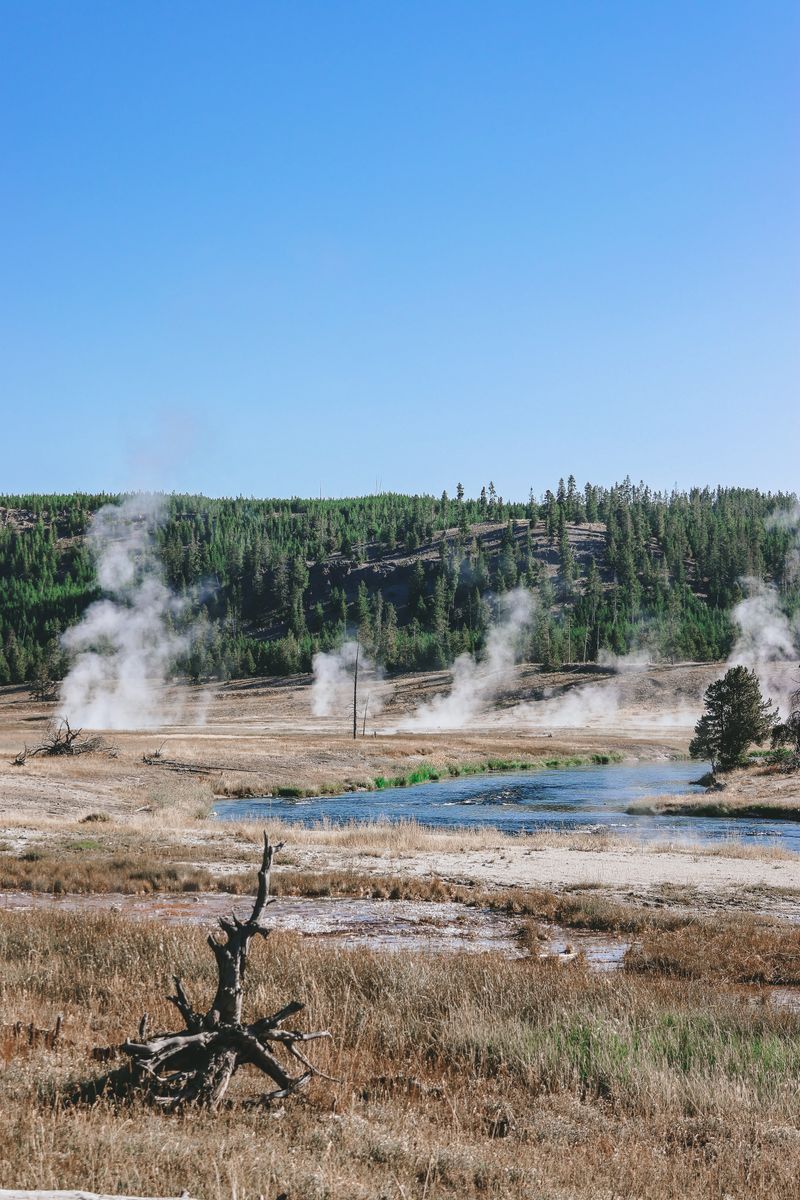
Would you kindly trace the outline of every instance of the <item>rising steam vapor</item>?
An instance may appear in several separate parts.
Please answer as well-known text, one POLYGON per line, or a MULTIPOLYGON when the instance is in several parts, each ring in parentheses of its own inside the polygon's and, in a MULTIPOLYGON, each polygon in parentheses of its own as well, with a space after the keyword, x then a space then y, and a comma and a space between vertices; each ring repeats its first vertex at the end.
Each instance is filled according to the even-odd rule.
POLYGON ((313 679, 311 690, 311 703, 314 716, 352 715, 354 672, 357 652, 358 656, 358 704, 359 720, 364 715, 364 704, 368 704, 368 717, 378 716, 383 707, 379 686, 383 677, 382 669, 368 657, 355 640, 348 640, 336 651, 316 653, 312 659, 313 679))
POLYGON ((738 630, 737 639, 728 661, 728 665, 744 665, 754 670, 758 676, 763 690, 781 710, 784 715, 788 712, 789 695, 797 687, 791 667, 796 667, 800 653, 800 625, 797 618, 792 622, 781 609, 776 588, 755 578, 748 578, 741 581, 748 595, 733 609, 732 618, 738 630))
POLYGON ((156 551, 155 530, 163 515, 163 502, 156 496, 133 496, 118 505, 106 505, 93 515, 86 539, 96 559, 97 578, 104 597, 90 605, 79 624, 67 630, 61 641, 73 663, 60 688, 61 710, 73 724, 99 729, 149 728, 164 722, 162 691, 174 660, 189 647, 190 635, 176 632, 171 622, 183 612, 185 603, 171 592, 164 581, 156 551))
POLYGON ((509 716, 515 721, 522 721, 539 728, 564 728, 603 727, 619 724, 623 694, 618 677, 645 671, 649 664, 649 653, 637 650, 623 657, 601 649, 597 664, 613 672, 614 676, 574 687, 562 694, 516 706, 509 716))
POLYGON ((644 670, 651 664, 652 658, 649 651, 642 649, 636 650, 624 655, 615 654, 602 647, 598 652, 597 661, 598 665, 613 671, 617 674, 627 674, 644 670))
POLYGON ((451 691, 421 706, 409 717, 398 724, 398 729, 411 731, 464 728, 482 714, 501 690, 513 682, 513 668, 519 657, 520 645, 532 617, 533 607, 530 593, 524 589, 516 589, 500 598, 498 605, 498 618, 488 633, 485 657, 478 662, 468 654, 462 654, 454 663, 451 691))

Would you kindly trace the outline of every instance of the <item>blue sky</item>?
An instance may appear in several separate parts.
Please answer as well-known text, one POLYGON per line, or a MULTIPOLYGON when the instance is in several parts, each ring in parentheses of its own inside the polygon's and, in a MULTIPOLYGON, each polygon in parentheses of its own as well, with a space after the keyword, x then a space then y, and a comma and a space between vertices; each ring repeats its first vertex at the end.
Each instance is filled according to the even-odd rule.
POLYGON ((567 474, 607 484, 628 474, 661 487, 707 482, 798 489, 800 346, 800 5, 769 2, 416 2, 170 3, 1 0, 0 5, 0 385, 1 491, 159 487, 220 495, 355 494, 375 490, 452 491, 460 479, 471 494, 491 478, 503 496, 522 498, 567 474))

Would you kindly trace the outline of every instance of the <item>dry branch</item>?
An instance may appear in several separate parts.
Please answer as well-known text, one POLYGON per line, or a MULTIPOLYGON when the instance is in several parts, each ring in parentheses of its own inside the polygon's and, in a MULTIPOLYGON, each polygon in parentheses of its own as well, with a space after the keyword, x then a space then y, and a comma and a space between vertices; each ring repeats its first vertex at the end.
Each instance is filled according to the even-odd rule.
POLYGON ((192 763, 163 757, 160 749, 151 754, 143 754, 142 760, 146 765, 159 766, 179 773, 206 774, 214 771, 236 773, 261 774, 257 769, 218 764, 192 763))
POLYGON ((46 739, 38 745, 30 749, 26 746, 11 761, 11 765, 24 765, 28 757, 42 756, 75 756, 87 753, 101 752, 111 757, 117 757, 117 748, 97 735, 82 737, 82 729, 72 729, 66 717, 57 724, 51 725, 46 739))
POLYGON ((304 1042, 330 1037, 329 1031, 305 1032, 281 1028, 283 1022, 305 1007, 294 999, 271 1016, 246 1024, 242 1019, 243 987, 250 942, 255 935, 267 936, 270 931, 262 922, 263 911, 273 901, 269 894, 272 859, 283 843, 273 847, 265 833, 256 900, 249 918, 243 921, 234 915, 218 920, 224 939, 209 935, 208 944, 217 961, 218 984, 211 1006, 205 1014, 195 1009, 180 979, 175 977, 175 994, 169 997, 183 1019, 185 1029, 147 1037, 147 1014, 142 1018, 136 1039, 126 1042, 118 1049, 130 1059, 128 1065, 80 1087, 73 1100, 92 1100, 104 1093, 125 1096, 138 1091, 169 1111, 189 1103, 217 1108, 235 1071, 244 1064, 255 1066, 270 1078, 275 1087, 261 1098, 264 1102, 285 1097, 304 1085, 314 1074, 328 1078, 312 1064, 298 1048, 304 1042), (293 1076, 271 1051, 270 1046, 279 1047, 306 1069, 293 1076))

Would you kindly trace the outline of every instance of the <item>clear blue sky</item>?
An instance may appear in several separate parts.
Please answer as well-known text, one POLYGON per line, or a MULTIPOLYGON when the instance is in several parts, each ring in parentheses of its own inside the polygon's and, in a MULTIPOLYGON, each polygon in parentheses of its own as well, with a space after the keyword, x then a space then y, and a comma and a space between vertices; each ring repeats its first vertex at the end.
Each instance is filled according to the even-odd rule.
POLYGON ((355 494, 376 489, 476 492, 490 478, 507 498, 541 491, 564 473, 606 484, 629 473, 660 487, 721 482, 796 489, 800 484, 800 4, 793 2, 506 2, 192 2, 0 0, 0 439, 0 491, 160 487, 220 494, 355 494))

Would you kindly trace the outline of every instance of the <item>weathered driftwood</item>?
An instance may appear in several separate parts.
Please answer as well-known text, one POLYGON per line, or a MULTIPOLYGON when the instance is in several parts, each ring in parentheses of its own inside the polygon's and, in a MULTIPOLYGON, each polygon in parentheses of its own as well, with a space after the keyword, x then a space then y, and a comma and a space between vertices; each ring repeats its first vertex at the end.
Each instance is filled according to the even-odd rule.
POLYGON ((59 723, 51 726, 46 739, 38 745, 28 749, 27 744, 11 761, 11 765, 23 766, 28 758, 41 755, 50 756, 59 756, 66 755, 73 756, 89 753, 102 752, 111 757, 117 757, 117 748, 98 735, 82 737, 82 729, 72 729, 67 718, 63 718, 59 723))
POLYGON ((239 767, 221 764, 192 763, 163 757, 160 749, 151 754, 143 754, 142 760, 145 765, 158 766, 180 773, 206 775, 214 771, 230 773, 236 773, 259 774, 258 769, 239 767))
POLYGON ((331 1036, 328 1031, 303 1032, 281 1028, 284 1021, 302 1010, 305 1005, 293 999, 272 1015, 247 1024, 242 1021, 243 985, 250 941, 256 935, 266 936, 270 930, 262 924, 262 915, 269 902, 270 873, 273 856, 284 845, 271 846, 265 833, 262 862, 258 874, 257 896, 250 916, 245 922, 234 916, 219 919, 224 941, 210 934, 208 941, 217 963, 218 986, 210 1009, 205 1014, 194 1009, 180 979, 175 976, 175 994, 169 998, 185 1021, 184 1030, 147 1037, 147 1013, 142 1017, 137 1038, 124 1043, 119 1049, 130 1059, 128 1065, 82 1087, 73 1099, 92 1099, 105 1092, 121 1096, 137 1092, 144 1093, 168 1110, 187 1104, 198 1104, 214 1108, 220 1103, 235 1071, 244 1064, 255 1066, 271 1079, 275 1087, 261 1098, 266 1101, 282 1098, 301 1087, 315 1074, 329 1078, 311 1064, 299 1048, 302 1043, 331 1036), (292 1076, 272 1051, 279 1047, 305 1069, 299 1074, 292 1076))
MULTIPOLYGON (((14 1189, 10 1190, 0 1189, 0 1200, 163 1200, 163 1198, 151 1198, 120 1196, 121 1195, 107 1196, 81 1190, 75 1191, 66 1191, 18 1190, 14 1189)), ((190 1200, 187 1194, 183 1193, 179 1200, 190 1200)))

